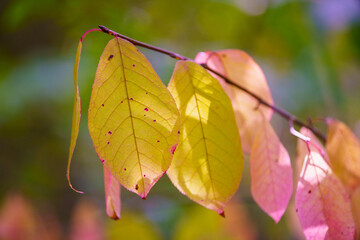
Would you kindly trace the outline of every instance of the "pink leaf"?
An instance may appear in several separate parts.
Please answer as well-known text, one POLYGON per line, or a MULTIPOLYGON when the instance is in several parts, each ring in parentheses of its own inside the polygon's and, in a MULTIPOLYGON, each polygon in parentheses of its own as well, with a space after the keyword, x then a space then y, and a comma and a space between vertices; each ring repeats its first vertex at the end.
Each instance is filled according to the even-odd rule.
MULTIPOLYGON (((332 172, 329 166, 320 151, 323 147, 321 145, 320 149, 308 148, 310 151, 305 157, 296 192, 295 200, 296 210, 300 220, 306 239, 354 239, 355 227, 351 212, 350 199, 340 181, 332 172)), ((309 134, 308 136, 313 139, 316 139, 315 136, 309 134)))
POLYGON ((120 191, 120 184, 107 168, 104 165, 104 176, 105 190, 106 210, 107 215, 111 218, 116 219, 120 219, 121 206, 120 191))
POLYGON ((272 127, 263 114, 259 112, 261 116, 262 122, 259 126, 251 151, 250 162, 251 186, 251 191, 254 199, 261 208, 277 222, 280 220, 286 209, 290 198, 292 194, 293 185, 292 182, 292 170, 289 156, 286 150, 278 138, 272 127))

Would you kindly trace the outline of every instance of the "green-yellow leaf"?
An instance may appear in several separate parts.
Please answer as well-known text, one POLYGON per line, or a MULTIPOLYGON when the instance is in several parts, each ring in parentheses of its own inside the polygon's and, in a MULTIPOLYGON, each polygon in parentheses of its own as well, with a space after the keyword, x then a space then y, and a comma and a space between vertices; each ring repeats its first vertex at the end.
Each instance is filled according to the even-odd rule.
MULTIPOLYGON (((248 54, 243 51, 235 49, 228 49, 212 52, 210 51, 198 53, 194 61, 200 64, 201 63, 205 63, 208 67, 227 77, 233 82, 255 94, 271 105, 274 103, 264 74, 259 65, 248 54)), ((212 75, 217 78, 232 102, 233 107, 242 142, 243 152, 250 154, 255 135, 254 129, 257 129, 262 126, 257 125, 261 122, 260 114, 257 111, 259 108, 269 122, 271 120, 273 110, 259 104, 258 100, 236 87, 228 84, 220 77, 214 74, 212 75)))
POLYGON ((346 187, 351 191, 355 189, 360 186, 360 145, 359 141, 356 137, 346 125, 342 122, 332 119, 326 119, 329 127, 327 140, 326 147, 330 161, 331 167, 334 172, 341 180, 346 187))
POLYGON ((89 131, 97 153, 100 159, 110 171, 113 176, 126 188, 145 198, 151 188, 166 171, 170 165, 173 154, 171 149, 178 143, 179 113, 174 100, 168 90, 163 84, 146 58, 137 49, 134 45, 125 40, 117 38, 110 41, 105 48, 100 60, 96 74, 90 102, 88 119, 89 131))
POLYGON ((75 189, 74 189, 70 181, 70 167, 71 161, 79 131, 80 122, 81 116, 81 103, 78 84, 78 71, 79 65, 82 46, 82 40, 80 40, 77 49, 74 68, 74 75, 75 95, 73 113, 72 124, 71 137, 70 144, 68 161, 67 170, 67 179, 69 184, 71 188, 77 192, 81 193, 83 193, 79 191, 75 189))
POLYGON ((240 182, 243 168, 243 157, 240 140, 231 103, 228 97, 217 80, 211 76, 208 72, 196 63, 189 61, 180 61, 176 64, 174 72, 168 87, 173 96, 180 111, 181 121, 181 131, 179 143, 175 152, 173 161, 167 173, 169 177, 176 187, 194 201, 221 214, 227 202, 229 201, 236 191, 240 182))

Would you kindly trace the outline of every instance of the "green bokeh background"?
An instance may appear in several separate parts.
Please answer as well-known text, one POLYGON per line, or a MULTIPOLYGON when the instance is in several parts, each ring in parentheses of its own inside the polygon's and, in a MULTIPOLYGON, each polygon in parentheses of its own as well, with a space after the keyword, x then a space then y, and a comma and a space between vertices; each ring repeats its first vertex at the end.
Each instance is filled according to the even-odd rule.
MULTIPOLYGON (((50 208, 58 220, 64 239, 71 231, 71 216, 77 201, 89 198, 99 209, 99 219, 105 219, 102 166, 94 150, 87 129, 87 109, 92 84, 98 60, 110 36, 97 32, 89 34, 84 41, 79 73, 79 80, 83 111, 80 134, 74 156, 71 175, 74 186, 87 194, 81 196, 68 188, 65 176, 70 135, 73 100, 73 67, 77 43, 84 32, 101 24, 125 35, 150 44, 171 50, 192 58, 200 51, 236 48, 248 52, 261 66, 267 78, 276 104, 305 120, 310 116, 314 119, 329 116, 341 119, 349 125, 359 137, 360 132, 360 3, 356 0, 291 1, 287 0, 176 0, 172 1, 162 0, 110 0, 101 2, 92 0, 1 0, 0 8, 0 205, 8 193, 19 192, 44 216, 50 208)), ((140 214, 155 231, 157 238, 172 239, 179 236, 179 226, 184 227, 187 218, 197 214, 195 219, 209 219, 209 213, 194 209, 196 205, 178 192, 165 175, 151 191, 146 202, 123 189, 122 194, 124 218, 103 228, 108 235, 125 224, 134 221, 130 214, 140 214)), ((254 227, 257 239, 301 239, 291 221, 291 214, 287 213, 277 225, 255 205, 250 195, 248 165, 246 161, 244 177, 235 199, 244 205, 248 215, 248 220, 254 227)), ((175 60, 157 53, 142 49, 163 81, 167 83, 171 76, 175 60)), ((274 116, 273 125, 294 160, 296 139, 289 134, 286 121, 274 116)), ((203 239, 221 239, 221 231, 207 237, 209 226, 205 220, 197 227, 204 230, 203 239)), ((184 235, 183 239, 192 237, 199 239, 201 235, 184 235)), ((320 122, 317 126, 326 132, 324 124, 320 122)))

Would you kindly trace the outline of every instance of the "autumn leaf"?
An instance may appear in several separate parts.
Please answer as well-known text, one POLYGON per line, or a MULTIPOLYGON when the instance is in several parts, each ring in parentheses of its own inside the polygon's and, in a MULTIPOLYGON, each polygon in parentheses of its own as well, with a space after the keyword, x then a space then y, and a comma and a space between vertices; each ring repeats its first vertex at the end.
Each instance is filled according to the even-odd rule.
POLYGON ((174 72, 168 87, 175 99, 176 103, 180 110, 181 122, 181 133, 179 143, 175 152, 173 161, 168 171, 168 176, 176 187, 184 194, 194 201, 221 214, 226 204, 235 193, 239 185, 243 168, 243 158, 241 148, 240 140, 230 100, 217 81, 204 69, 196 63, 189 61, 180 61, 176 64, 174 72))
POLYGON ((137 49, 134 45, 125 40, 117 38, 110 41, 105 48, 98 65, 90 101, 88 122, 90 134, 99 157, 112 174, 125 188, 136 193, 144 199, 151 188, 166 171, 170 165, 173 154, 172 150, 178 141, 179 121, 179 113, 174 100, 159 78, 149 62, 137 49))
MULTIPOLYGON (((200 53, 196 56, 195 61, 200 64, 205 63, 212 69, 227 77, 235 83, 247 89, 261 98, 271 105, 273 104, 272 97, 264 75, 261 69, 255 61, 246 53, 240 50, 222 50, 213 52, 209 51, 200 53)), ((243 149, 245 153, 250 153, 252 144, 254 140, 254 129, 258 129, 259 115, 256 110, 258 109, 262 111, 266 119, 270 120, 272 116, 272 109, 259 105, 259 102, 253 97, 239 89, 226 83, 222 78, 214 74, 212 75, 218 79, 220 83, 231 100, 235 114, 236 120, 241 138, 243 149)))
POLYGON ((343 123, 339 121, 332 119, 326 119, 329 127, 326 148, 327 149, 331 165, 334 172, 341 180, 350 191, 350 192, 360 186, 360 145, 359 141, 356 137, 347 126, 343 123))
POLYGON ((116 219, 120 219, 121 206, 121 202, 120 193, 121 188, 120 184, 107 168, 105 166, 103 167, 104 171, 104 178, 105 192, 106 208, 106 212, 109 217, 116 220, 116 219))
MULTIPOLYGON (((350 199, 344 187, 340 181, 333 173, 320 150, 324 148, 320 145, 318 149, 309 147, 310 152, 306 154, 296 192, 295 199, 296 210, 300 220, 306 239, 354 239, 355 229, 354 223, 351 212, 350 199)), ((301 132, 304 133, 314 141, 319 142, 313 134, 302 129, 301 132)), ((306 145, 301 139, 299 144, 306 145)))
POLYGON ((289 154, 281 143, 274 130, 261 111, 258 112, 260 121, 255 137, 250 156, 251 193, 254 199, 263 210, 277 222, 280 220, 286 209, 292 194, 293 187, 292 180, 292 171, 289 154))
POLYGON ((73 111, 72 124, 71 136, 69 152, 68 163, 67 168, 67 172, 66 174, 68 182, 71 188, 75 191, 79 193, 84 193, 75 189, 74 189, 70 181, 70 169, 71 161, 75 147, 79 131, 81 115, 81 103, 79 91, 78 80, 78 71, 79 65, 82 46, 82 40, 80 40, 77 49, 74 68, 74 78, 75 94, 73 111))
POLYGON ((360 188, 358 188, 352 193, 351 198, 351 204, 352 216, 353 216, 356 228, 356 239, 360 239, 360 188))

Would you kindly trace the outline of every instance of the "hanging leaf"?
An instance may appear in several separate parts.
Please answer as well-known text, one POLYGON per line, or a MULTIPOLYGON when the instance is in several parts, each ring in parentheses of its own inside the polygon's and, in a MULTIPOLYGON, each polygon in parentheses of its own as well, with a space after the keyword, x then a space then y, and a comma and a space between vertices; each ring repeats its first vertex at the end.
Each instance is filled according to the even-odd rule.
POLYGON ((78 84, 78 71, 79 65, 82 46, 82 40, 80 40, 77 49, 74 68, 74 75, 75 95, 73 112, 72 123, 71 137, 70 144, 68 162, 67 168, 67 172, 66 174, 69 185, 73 190, 79 193, 84 193, 82 192, 77 190, 73 188, 73 187, 70 180, 70 169, 71 161, 75 147, 79 131, 81 115, 81 103, 78 84))
POLYGON ((217 80, 215 79, 200 66, 194 62, 186 61, 180 61, 176 64, 174 72, 168 87, 173 95, 180 110, 181 122, 181 133, 179 143, 176 150, 173 161, 168 171, 168 175, 175 186, 192 200, 208 208, 216 211, 221 215, 227 202, 229 201, 236 191, 240 182, 243 166, 243 158, 241 148, 240 140, 231 104, 228 97, 221 87, 217 80))
MULTIPOLYGON (((300 220, 306 239, 354 239, 355 229, 354 222, 351 214, 350 199, 344 187, 336 176, 332 172, 329 166, 319 150, 311 148, 305 158, 296 192, 295 199, 296 210, 300 220)), ((314 135, 308 134, 312 141, 317 138, 314 135)), ((300 140, 300 144, 307 145, 300 140)))
MULTIPOLYGON (((212 69, 227 77, 235 83, 247 89, 260 97, 267 102, 272 105, 273 101, 266 79, 261 69, 255 61, 246 53, 240 50, 222 50, 213 52, 209 51, 200 53, 196 56, 195 61, 200 64, 205 63, 212 69)), ((217 78, 227 94, 230 97, 233 107, 242 142, 242 146, 245 153, 250 153, 252 144, 254 140, 254 129, 258 129, 259 115, 256 110, 258 109, 262 111, 266 119, 270 121, 272 114, 272 110, 264 106, 260 106, 256 99, 243 91, 226 83, 222 78, 214 74, 212 75, 217 78)))
POLYGON ((290 160, 288 153, 280 141, 272 127, 260 110, 258 113, 260 121, 251 151, 250 160, 251 191, 254 199, 261 208, 270 216, 274 219, 276 223, 280 220, 286 209, 293 190, 292 175, 292 170, 290 160))
POLYGON ((334 172, 341 180, 350 191, 352 191, 357 188, 360 184, 360 145, 359 141, 356 137, 347 126, 343 123, 339 121, 332 119, 327 119, 327 121, 329 128, 326 146, 328 152, 331 165, 334 172))
POLYGON ((120 184, 107 168, 104 165, 104 178, 105 192, 106 208, 106 212, 109 217, 116 220, 116 219, 120 219, 121 206, 121 202, 120 193, 121 188, 120 184))
POLYGON ((110 41, 105 48, 98 66, 93 87, 89 109, 89 131, 99 158, 105 165, 111 173, 125 188, 136 193, 144 199, 151 188, 165 172, 169 167, 173 155, 172 150, 178 141, 179 119, 179 113, 174 100, 159 78, 149 62, 137 49, 134 45, 125 40, 117 38, 110 41))

